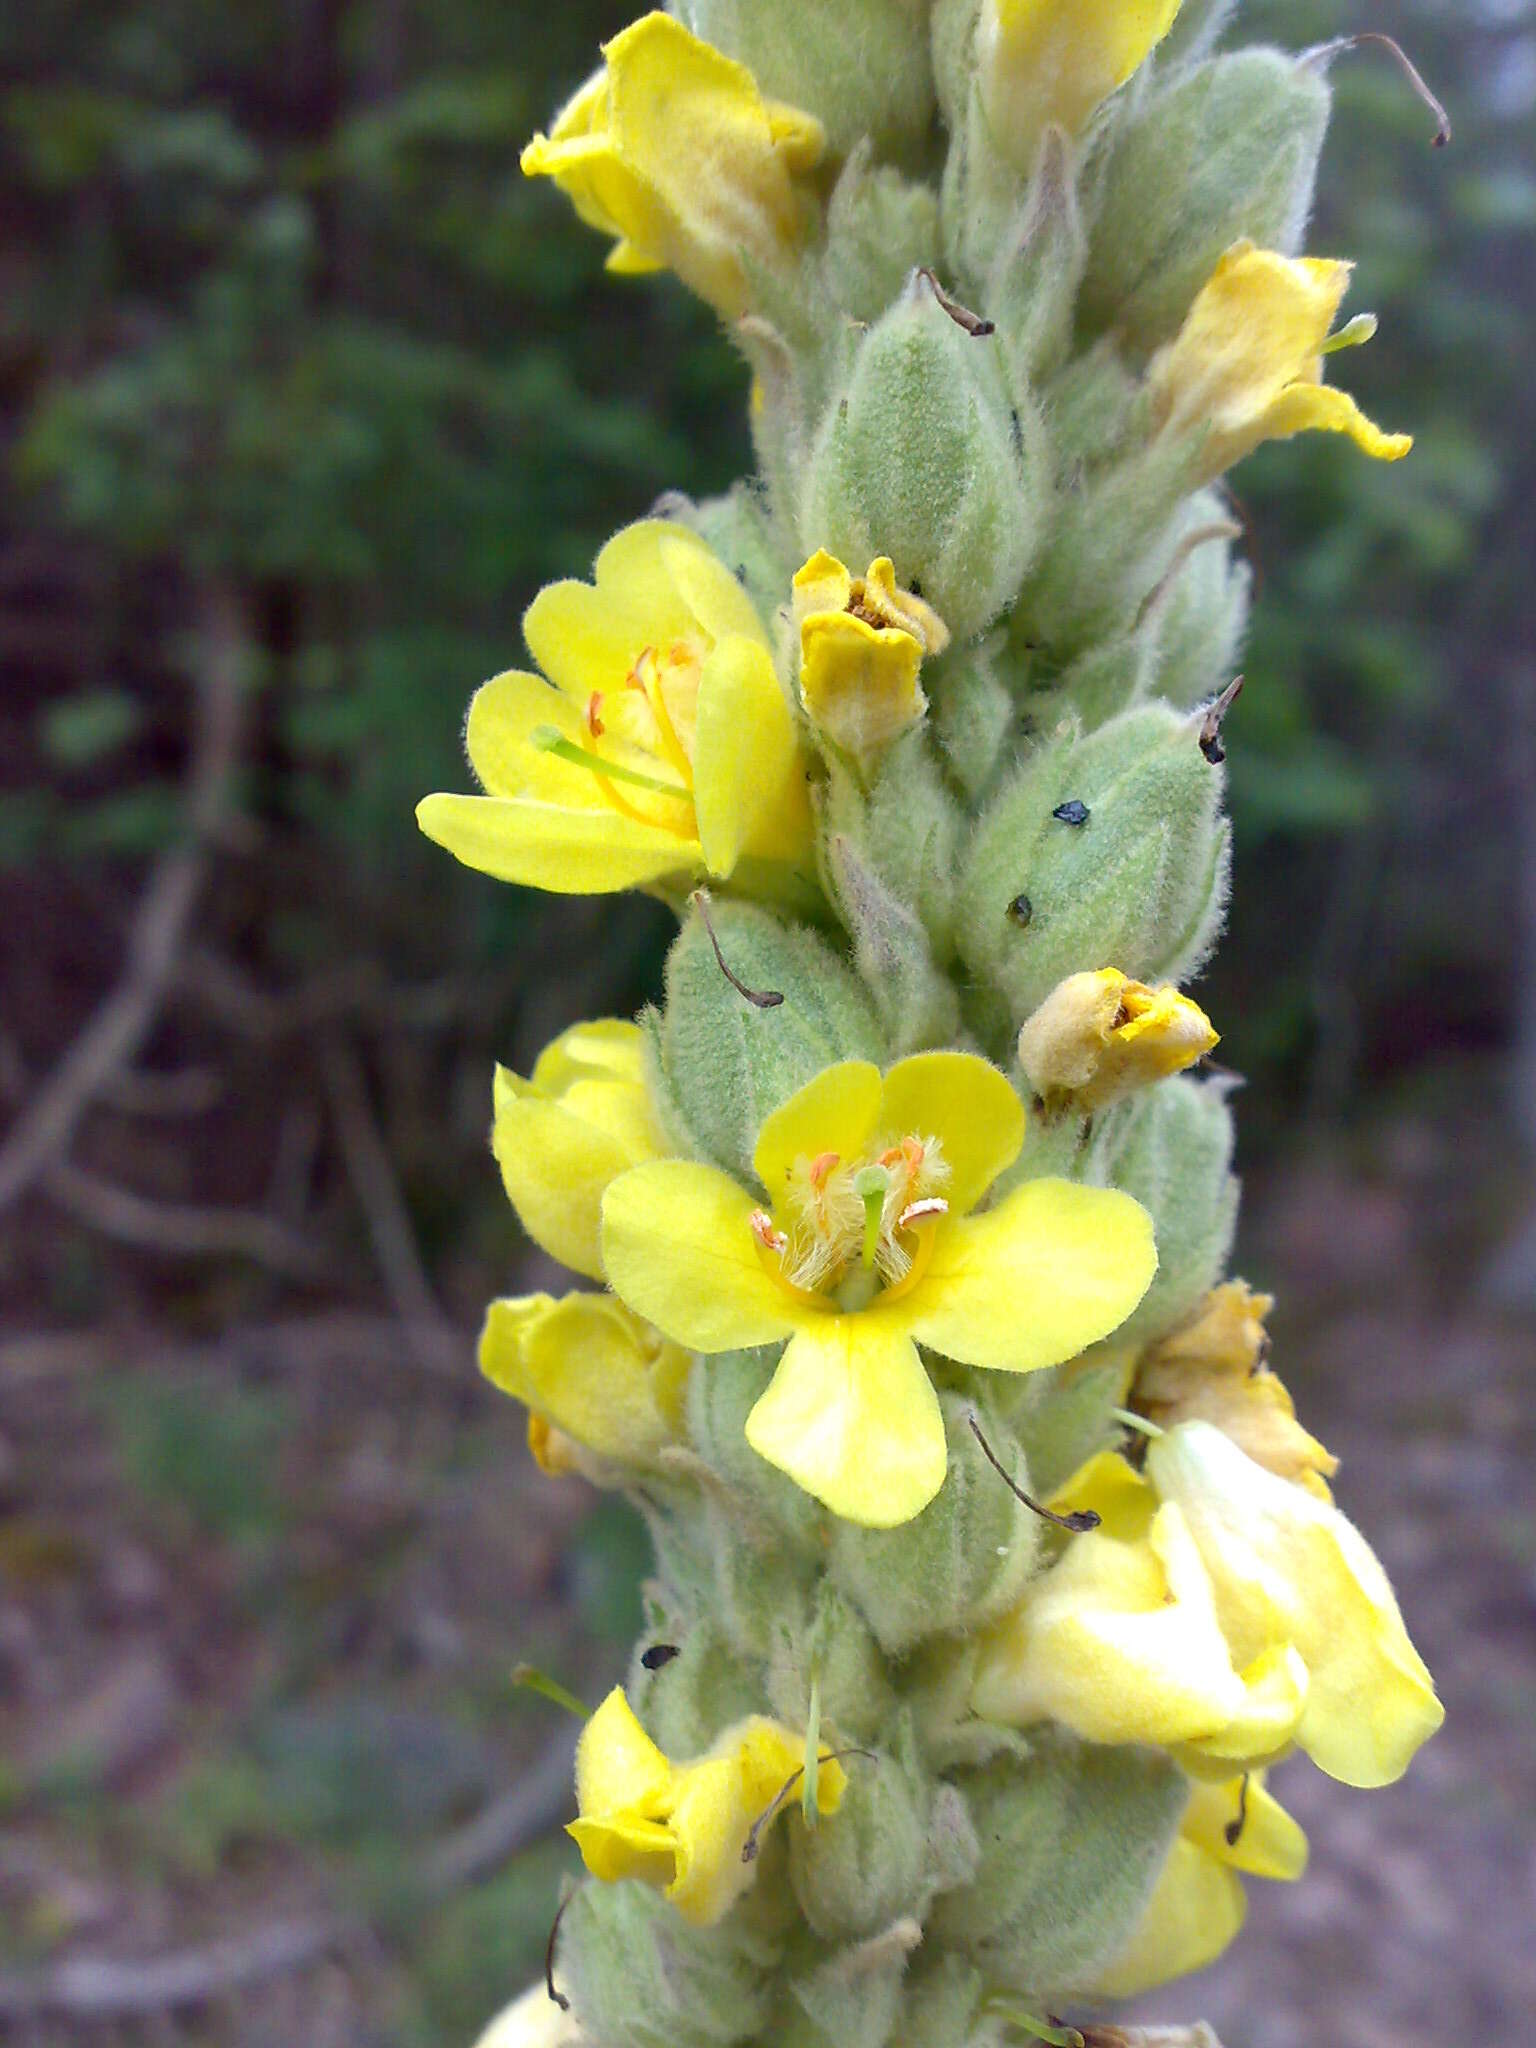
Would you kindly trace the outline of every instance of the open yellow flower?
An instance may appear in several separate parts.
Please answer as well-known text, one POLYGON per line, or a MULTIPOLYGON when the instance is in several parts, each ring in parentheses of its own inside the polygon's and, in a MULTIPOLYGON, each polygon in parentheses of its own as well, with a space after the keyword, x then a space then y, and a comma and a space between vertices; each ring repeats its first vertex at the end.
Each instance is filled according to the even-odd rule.
MULTIPOLYGON (((632 1877, 662 1889, 686 1919, 703 1926, 717 1922, 751 1884, 757 1865, 742 1858, 749 1836, 805 1762, 806 1740, 775 1720, 754 1716, 725 1731, 705 1757, 675 1766, 643 1731, 621 1688, 614 1688, 587 1722, 577 1747, 576 1778, 579 1818, 567 1827, 592 1875, 608 1882, 632 1877)), ((836 1814, 846 1781, 842 1768, 825 1747, 819 1750, 818 1805, 823 1816, 836 1814)))
POLYGON ((1293 1399, 1281 1379, 1267 1367, 1268 1339, 1263 1325, 1274 1299, 1254 1292, 1242 1281, 1229 1281, 1208 1292, 1189 1321, 1151 1346, 1138 1362, 1130 1395, 1131 1405, 1162 1429, 1193 1418, 1214 1424, 1258 1464, 1327 1501, 1332 1498, 1328 1481, 1337 1468, 1337 1459, 1297 1421, 1293 1399))
POLYGON ((1209 1572, 1224 1632, 1238 1661, 1257 1657, 1277 1642, 1292 1645, 1305 1664, 1310 1684, 1295 1740, 1327 1774, 1353 1786, 1372 1787, 1395 1781, 1444 1717, 1429 1672, 1413 1647, 1386 1575, 1362 1536, 1332 1504, 1260 1467, 1215 1426, 1190 1420, 1157 1437, 1148 1447, 1146 1473, 1162 1499, 1179 1507, 1209 1572))
POLYGON ((523 172, 554 177, 584 223, 616 238, 607 267, 626 274, 668 268, 727 319, 748 310, 747 256, 769 263, 806 236, 807 189, 801 180, 823 154, 824 131, 810 114, 762 98, 750 70, 701 41, 671 16, 656 10, 639 19, 602 47, 605 63, 558 115, 549 136, 537 135, 522 153, 523 172))
POLYGON ((1220 1040, 1202 1008, 1170 986, 1149 987, 1112 968, 1077 973, 1061 981, 1020 1029, 1018 1050, 1021 1068, 1048 1112, 1094 1113, 1138 1088, 1180 1072, 1210 1052, 1220 1040))
POLYGON ((559 1035, 540 1055, 528 1080, 498 1066, 495 1076, 492 1146, 509 1196, 528 1235, 547 1253, 578 1272, 601 1280, 600 1203, 610 1180, 640 1161, 665 1155, 667 1149, 645 1084, 642 1031, 634 1023, 614 1018, 579 1023, 559 1035))
POLYGON ((603 1201, 603 1264, 613 1287, 638 1313, 692 1350, 711 1353, 791 1340, 745 1427, 751 1446, 839 1516, 868 1527, 890 1527, 913 1518, 938 1491, 947 1469, 940 1407, 917 1344, 965 1364, 1028 1372, 1074 1355, 1115 1328, 1139 1302, 1157 1266, 1149 1216, 1127 1195, 1046 1178, 1023 1183, 986 1212, 971 1213, 1023 1144, 1024 1108, 1003 1074, 976 1055, 947 1051, 914 1055, 882 1074, 870 1062, 844 1061, 824 1071, 764 1121, 753 1165, 769 1204, 714 1167, 678 1160, 639 1165, 612 1182, 603 1201))
POLYGON ((663 1338, 608 1295, 573 1293, 559 1300, 543 1293, 491 1302, 478 1349, 480 1369, 491 1382, 525 1403, 530 1411, 529 1442, 537 1460, 546 1471, 576 1470, 602 1481, 604 1465, 647 1467, 683 1434, 682 1407, 691 1361, 690 1354, 663 1338))
POLYGON ((801 699, 812 725, 838 749, 863 764, 876 758, 923 717, 928 703, 918 678, 921 661, 948 646, 949 632, 937 614, 917 596, 896 586, 891 559, 878 557, 863 578, 854 578, 844 564, 825 550, 818 550, 794 577, 793 610, 801 645, 801 699))
POLYGON ((1210 480, 1264 441, 1313 430, 1347 433, 1366 454, 1382 460, 1399 460, 1412 446, 1411 435, 1384 433, 1365 416, 1350 395, 1321 381, 1333 322, 1348 287, 1352 266, 1347 262, 1309 258, 1292 259, 1241 240, 1228 250, 1195 300, 1178 335, 1152 358, 1147 380, 1154 422, 1165 433, 1204 434, 1198 457, 1199 475, 1210 480))
POLYGON ((1243 1924, 1247 1904, 1238 1872, 1280 1881, 1297 1881, 1306 1869, 1306 1834, 1265 1788, 1262 1773, 1196 1786, 1181 1826, 1141 1918, 1121 1952, 1085 1991, 1100 1997, 1130 1997, 1206 1966, 1227 1947, 1243 1924))
POLYGON ((985 0, 978 28, 978 72, 984 106, 996 146, 1026 170, 1032 164, 1035 145, 1048 124, 1055 123, 1071 134, 1079 133, 1101 102, 1128 80, 1172 26, 1182 0, 985 0))
POLYGON ((764 627, 737 580, 698 537, 680 525, 646 519, 620 531, 598 555, 594 585, 568 579, 543 589, 524 618, 524 638, 545 675, 510 670, 484 685, 470 704, 467 749, 485 796, 431 795, 417 808, 420 827, 464 863, 498 878, 562 893, 595 893, 669 880, 730 877, 742 859, 793 865, 809 860, 810 812, 795 724, 776 677, 764 627))
POLYGON ((1100 1453, 1060 1490, 1059 1505, 1100 1514, 1100 1527, 1072 1537, 1056 1565, 1033 1582, 1018 1606, 983 1638, 973 1689, 973 1705, 984 1718, 1022 1726, 1050 1717, 1092 1742, 1143 1742, 1178 1748, 1195 1769, 1247 1767, 1279 1754, 1295 1736, 1308 1694, 1308 1674, 1301 1657, 1285 1642, 1264 1642, 1240 1668, 1222 1629, 1210 1575, 1178 1505, 1158 1500, 1153 1488, 1115 1453, 1100 1453))

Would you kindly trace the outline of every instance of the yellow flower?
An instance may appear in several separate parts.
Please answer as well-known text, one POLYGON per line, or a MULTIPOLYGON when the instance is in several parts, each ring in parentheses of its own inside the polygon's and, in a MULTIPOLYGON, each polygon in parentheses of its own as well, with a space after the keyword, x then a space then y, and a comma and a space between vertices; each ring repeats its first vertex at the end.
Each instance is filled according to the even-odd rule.
POLYGON ((1199 455, 1200 475, 1213 478, 1264 441, 1312 429, 1347 433, 1367 455, 1396 461, 1410 451, 1412 436, 1384 433, 1364 415, 1350 395, 1321 382, 1332 323, 1346 292, 1352 266, 1342 261, 1287 257, 1240 240, 1225 254, 1195 300, 1179 334, 1154 357, 1147 376, 1154 423, 1166 433, 1205 434, 1199 455))
POLYGON ((1146 1742, 1179 1748, 1193 1767, 1250 1765, 1283 1751, 1296 1732, 1308 1691, 1307 1668, 1288 1644, 1266 1642, 1255 1649, 1245 1669, 1237 1666, 1223 1630, 1209 1573, 1179 1506, 1158 1500, 1152 1487, 1116 1454, 1101 1453, 1061 1489, 1059 1506, 1098 1511, 1100 1527, 1072 1537, 1058 1562, 1032 1584, 1021 1603, 983 1638, 973 1690, 975 1710, 986 1719, 1021 1725, 1053 1718, 1091 1742, 1146 1742))
POLYGON ((868 1527, 890 1527, 914 1517, 938 1491, 947 1469, 940 1406, 916 1345, 967 1364, 1026 1372, 1071 1357, 1118 1326, 1140 1300, 1157 1265, 1149 1216, 1127 1195, 1051 1180, 1025 1182, 984 1213, 971 1213, 1023 1144, 1024 1113, 1015 1091, 995 1068, 972 1054, 933 1051, 900 1061, 883 1077, 870 1062, 846 1061, 827 1069, 765 1120, 753 1160, 769 1205, 714 1167, 678 1160, 639 1165, 613 1182, 603 1201, 603 1262, 613 1288, 641 1315, 692 1350, 711 1353, 791 1340, 745 1427, 751 1446, 839 1516, 868 1527))
POLYGON ((669 268, 727 319, 747 311, 749 296, 745 257, 770 263, 806 236, 807 188, 802 180, 823 154, 824 134, 820 123, 802 111, 763 99, 750 70, 702 42, 677 21, 659 11, 647 14, 602 47, 605 64, 559 113, 549 137, 537 134, 520 159, 526 175, 552 175, 584 223, 616 238, 607 267, 626 274, 669 268))
POLYGON ((547 1294, 493 1301, 489 1308, 479 1347, 480 1369, 491 1382, 525 1403, 530 1411, 529 1441, 538 1462, 547 1471, 577 1470, 590 1478, 605 1479, 604 1465, 647 1466, 682 1435, 682 1408, 691 1356, 637 1319, 609 1295, 573 1293, 558 1301, 547 1294))
POLYGON ((1024 1074, 1050 1114, 1066 1109, 1085 1114, 1095 1112, 1140 1087, 1183 1070, 1211 1051, 1220 1040, 1201 1007, 1169 985, 1152 989, 1112 968, 1074 974, 1061 982, 1027 1020, 1019 1033, 1018 1054, 1024 1074))
POLYGON ((922 719, 928 704, 918 678, 922 658, 943 652, 950 636, 936 613, 913 593, 897 588, 890 558, 876 558, 863 578, 854 579, 841 561, 820 549, 794 578, 794 616, 800 639, 802 703, 813 726, 836 747, 862 764, 875 758, 922 719))
POLYGON ((620 531, 597 557, 595 586, 569 579, 543 589, 524 618, 525 639, 546 676, 511 670, 481 687, 470 707, 466 746, 485 796, 432 795, 417 808, 422 830, 466 864, 505 880, 565 893, 592 893, 700 876, 729 877, 743 858, 792 864, 809 858, 810 812, 793 718, 777 681, 765 631, 738 581, 699 538, 681 526, 647 519, 620 531))
POLYGON ((1084 127, 1097 107, 1133 74, 1172 26, 1182 0, 984 0, 978 31, 978 66, 983 103, 997 146, 1022 168, 1031 166, 1036 141, 1051 122, 1076 135, 1084 127))
POLYGON ((1181 1826, 1141 1918, 1122 1951, 1085 1991, 1099 1997, 1130 1997, 1208 1965, 1228 1946, 1246 1918, 1246 1899, 1237 1872, 1283 1881, 1299 1880, 1307 1864, 1307 1840, 1301 1828, 1264 1787, 1261 1773, 1196 1786, 1181 1826))
MULTIPOLYGON (((644 1732, 620 1688, 614 1688, 586 1724, 577 1748, 576 1773, 579 1818, 567 1826, 591 1875, 609 1882, 632 1877, 663 1889, 685 1918, 701 1926, 718 1922, 750 1884, 757 1865, 742 1860, 748 1837, 805 1762, 805 1740, 783 1725, 763 1717, 751 1717, 723 1733, 709 1753, 696 1761, 674 1766, 644 1732)), ((817 1799, 823 1816, 836 1813, 846 1781, 841 1766, 822 1748, 817 1799)))
POLYGON ((1162 1500, 1179 1506, 1207 1567, 1224 1633, 1240 1663, 1281 1642, 1293 1647, 1306 1666, 1310 1684, 1295 1740, 1325 1772, 1346 1783, 1367 1788, 1395 1781, 1444 1717, 1430 1674, 1412 1644, 1383 1568, 1357 1530, 1331 1503, 1265 1470, 1210 1423, 1190 1420, 1150 1443, 1146 1471, 1162 1500))
POLYGON ((1194 1418, 1214 1424, 1260 1466, 1330 1501, 1329 1481, 1339 1462, 1297 1422, 1293 1399, 1281 1380, 1265 1365, 1269 1344, 1263 1321, 1273 1305, 1272 1297, 1253 1293, 1243 1281, 1231 1281, 1208 1292, 1189 1322, 1151 1346, 1138 1363, 1129 1400, 1138 1411, 1164 1429, 1194 1418))
POLYGON ((508 1194, 528 1235, 555 1259, 588 1277, 603 1278, 599 1237, 601 1197, 609 1182, 624 1170, 667 1151, 645 1084, 642 1033, 633 1022, 600 1018, 571 1027, 544 1049, 527 1081, 504 1068, 496 1069, 492 1144, 508 1194))

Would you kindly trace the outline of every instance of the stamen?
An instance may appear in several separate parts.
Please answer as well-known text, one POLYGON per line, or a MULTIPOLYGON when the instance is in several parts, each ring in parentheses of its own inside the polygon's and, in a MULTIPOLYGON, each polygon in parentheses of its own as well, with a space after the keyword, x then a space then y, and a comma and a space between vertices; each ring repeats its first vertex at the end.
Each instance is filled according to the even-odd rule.
POLYGON ((600 709, 603 699, 603 692, 595 690, 590 695, 585 716, 587 729, 594 739, 602 736, 606 729, 600 715, 600 709))
POLYGON ((972 1411, 967 1416, 967 1422, 988 1461, 1020 1502, 1042 1518, 1071 1533, 1085 1533, 1099 1527, 1102 1518, 1095 1510, 1085 1510, 1063 1515, 1049 1509, 1038 1502, 1020 1488, 1003 1466, 981 1430, 976 1414, 972 1411))
POLYGON ((911 1229, 923 1222, 935 1219, 948 1213, 950 1207, 946 1199, 939 1197, 925 1197, 911 1203, 901 1213, 897 1219, 897 1228, 903 1230, 911 1229))
POLYGON ((788 1237, 784 1232, 776 1228, 769 1214, 760 1208, 751 1213, 750 1224, 754 1237, 765 1249, 781 1257, 788 1248, 788 1237))
POLYGON ((829 1173, 839 1164, 840 1155, 834 1152, 828 1151, 818 1155, 811 1163, 807 1177, 812 1187, 820 1191, 829 1173))
MULTIPOLYGON (((678 737, 666 704, 654 650, 647 647, 626 679, 633 686, 641 690, 651 711, 664 752, 682 777, 690 793, 693 786, 692 764, 678 737)), ((674 661, 679 649, 672 650, 674 661)))
POLYGON ((566 738, 554 726, 538 726, 529 733, 527 742, 536 749, 587 769, 599 777, 639 787, 686 803, 692 800, 690 790, 608 760, 566 738))
POLYGON ((1111 1407, 1108 1412, 1111 1418, 1126 1428, 1150 1439, 1156 1439, 1165 1433, 1162 1427, 1136 1412, 1122 1407, 1111 1407))

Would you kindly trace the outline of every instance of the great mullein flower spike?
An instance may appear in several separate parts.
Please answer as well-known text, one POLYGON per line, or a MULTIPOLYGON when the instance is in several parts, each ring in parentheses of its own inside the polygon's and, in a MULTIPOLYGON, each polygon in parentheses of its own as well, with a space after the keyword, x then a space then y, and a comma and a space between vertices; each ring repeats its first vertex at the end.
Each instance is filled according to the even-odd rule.
POLYGON ((1350 266, 1298 252, 1328 107, 1325 77, 1275 50, 1212 55, 1221 0, 682 0, 633 24, 522 161, 611 239, 615 270, 669 269, 720 314, 750 360, 760 477, 617 533, 592 575, 544 590, 523 622, 534 667, 489 681, 472 702, 467 749, 482 792, 427 797, 421 825, 462 861, 501 879, 568 893, 646 889, 680 917, 657 1010, 572 1024, 523 1076, 496 1073, 492 1147, 526 1235, 586 1284, 492 1303, 479 1354, 485 1375, 525 1404, 538 1464, 631 1494, 656 1539, 646 1639, 580 1738, 573 1833, 589 1875, 562 1903, 548 1976, 494 2023, 493 2048, 998 2048, 1209 1962, 1243 1921, 1243 1876, 1299 1879, 1307 1846, 1268 1778, 1293 1751, 1356 1787, 1397 1779, 1442 1713, 1380 1566, 1331 1493, 1336 1466, 1268 1364, 1267 1298, 1225 1272, 1237 1200, 1226 1086, 1198 1072, 1218 1034, 1183 988, 1218 936, 1229 876, 1220 735, 1248 593, 1218 479, 1259 443, 1317 427, 1382 460, 1408 452, 1325 377, 1329 356, 1373 331, 1369 315, 1333 330, 1350 266))

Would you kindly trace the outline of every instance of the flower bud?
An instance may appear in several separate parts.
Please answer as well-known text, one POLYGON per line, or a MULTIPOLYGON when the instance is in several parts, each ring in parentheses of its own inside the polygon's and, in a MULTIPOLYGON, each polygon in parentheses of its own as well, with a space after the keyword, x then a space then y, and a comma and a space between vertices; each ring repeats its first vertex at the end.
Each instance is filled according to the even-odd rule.
POLYGON ((925 1956, 908 1974, 902 2019, 901 2048, 951 2048, 954 2043, 971 2041, 986 1987, 980 1972, 963 1955, 951 1950, 925 1956))
POLYGON ((1072 154, 1060 129, 1048 130, 1032 176, 1028 198, 992 267, 986 299, 989 312, 996 318, 1014 394, 1026 397, 1041 380, 1060 368, 1071 346, 1075 301, 1085 265, 1087 249, 1072 154))
POLYGON ((905 1916, 872 1937, 837 1951, 826 1961, 790 1982, 791 2005, 767 2035, 776 2048, 893 2048, 908 1958, 923 1940, 923 1929, 916 1920, 905 1916))
POLYGON ((935 265, 939 259, 938 200, 930 184, 909 179, 889 163, 877 163, 867 141, 852 151, 829 198, 822 276, 831 299, 851 319, 872 323, 885 312, 914 268, 935 265))
POLYGON ((1215 696, 1238 668, 1247 623, 1252 575, 1246 563, 1232 560, 1232 540, 1226 504, 1214 490, 1195 494, 1185 502, 1182 549, 1146 608, 1148 637, 1155 650, 1155 685, 1157 694, 1177 709, 1191 709, 1215 696))
POLYGON ((886 1668, 874 1638, 856 1606, 825 1577, 799 1609, 786 1602, 779 1613, 768 1617, 764 1634, 771 1644, 765 1690, 771 1710, 793 1723, 805 1718, 814 1688, 819 1686, 823 1725, 836 1729, 841 1740, 868 1743, 885 1739, 897 1704, 886 1668))
POLYGON ((665 14, 652 10, 604 45, 605 65, 558 114, 549 136, 537 135, 522 153, 523 172, 554 177, 585 223, 616 238, 607 266, 624 274, 669 268, 727 319, 742 315, 751 304, 750 266, 784 270, 808 239, 814 202, 805 177, 821 157, 826 137, 819 121, 796 107, 765 101, 751 72, 665 14))
POLYGON ((1111 1186, 1134 1195, 1152 1215, 1159 1260, 1158 1271, 1140 1305, 1115 1333, 1116 1343, 1145 1342, 1184 1322, 1221 1272, 1229 1252, 1236 1218, 1238 1184, 1230 1171, 1233 1143, 1232 1119, 1223 1088, 1176 1078, 1114 1108, 1096 1127, 1081 1175, 1091 1185, 1111 1186))
POLYGON ((748 2040, 767 2024, 773 2003, 772 1981, 761 1946, 728 1926, 690 1926, 665 1899, 645 1885, 588 1883, 572 1896, 560 1923, 554 1959, 555 1984, 570 2001, 580 2040, 607 2048, 718 2048, 748 2040))
POLYGON ((577 1469, 590 1478, 609 1479, 602 1466, 649 1469, 681 1433, 683 1400, 692 1362, 691 1354, 667 1340, 609 1295, 574 1293, 557 1301, 547 1294, 491 1302, 479 1346, 480 1369, 491 1382, 530 1407, 530 1444, 544 1469, 577 1469), (594 1469, 578 1454, 584 1449, 598 1462, 594 1469), (573 1455, 562 1439, 578 1447, 573 1455))
POLYGON ((650 1670, 643 1661, 650 1644, 638 1645, 626 1691, 659 1747, 670 1755, 700 1755, 710 1748, 722 1731, 764 1708, 761 1667, 735 1650, 716 1623, 705 1615, 685 1624, 669 1621, 664 1641, 678 1653, 650 1670))
POLYGON ((838 1941, 870 1935, 905 1912, 920 1917, 927 1906, 927 1837, 930 1796, 920 1766, 910 1743, 896 1742, 871 1758, 850 1758, 847 1783, 835 1828, 801 1829, 790 1842, 789 1866, 796 1897, 811 1927, 824 1939, 838 1941))
POLYGON ((1243 237, 1288 253, 1296 248, 1306 220, 1330 108, 1330 91, 1318 71, 1274 50, 1250 49, 1209 61, 1179 75, 1126 114, 1115 130, 1109 162, 1102 176, 1079 305, 1079 324, 1090 334, 1113 328, 1133 350, 1148 351, 1173 333, 1226 248, 1243 237))
POLYGON ((855 578, 837 558, 820 549, 794 576, 793 613, 799 638, 801 703, 815 732, 832 749, 866 776, 897 739, 920 723, 928 707, 918 673, 924 657, 942 653, 950 637, 941 619, 919 597, 897 588, 890 558, 876 558, 864 577, 855 578))
POLYGON ((1030 169, 1039 140, 1050 125, 1078 135, 1101 103, 1136 71, 1173 23, 1180 0, 984 0, 977 32, 977 66, 982 102, 995 143, 1021 171, 1030 169))
POLYGON ((678 0, 675 10, 693 32, 748 66, 764 92, 808 110, 823 123, 833 152, 845 156, 867 137, 883 158, 912 158, 926 142, 934 111, 933 82, 924 38, 917 32, 910 0, 719 0, 678 0))
POLYGON ((617 1174, 645 1159, 661 1156, 667 1148, 644 1076, 643 1034, 632 1022, 600 1018, 570 1027, 544 1049, 527 1080, 502 1067, 495 1070, 492 1146, 508 1194, 529 1237, 553 1257, 591 1278, 603 1278, 599 1242, 599 1213, 603 1190, 617 1174))
POLYGON ((1121 1432, 1110 1411, 1126 1402, 1135 1366, 1133 1349, 1112 1338, 1061 1366, 1032 1377, 1021 1385, 1011 1420, 1029 1455, 1031 1476, 1041 1499, 1050 1500, 1073 1473, 1121 1432))
POLYGON ((980 632, 1016 594, 1036 539, 1038 516, 1004 396, 994 337, 969 332, 942 306, 931 283, 918 272, 900 301, 862 339, 844 392, 829 405, 813 450, 802 503, 801 531, 807 550, 822 548, 848 561, 888 555, 896 577, 933 606, 959 641, 980 632))
POLYGON ((1141 1088, 1183 1070, 1213 1050, 1219 1038, 1201 1008, 1169 985, 1154 990, 1110 967, 1071 976, 1058 985, 1021 1028, 1017 1051, 1022 1070, 1048 1113, 1090 1114, 1141 1088))
POLYGON ((1027 1758, 1001 1760, 960 1780, 982 1851, 975 1881, 937 1901, 930 1923, 933 1938, 964 1950, 996 1984, 1053 2001, 1091 1978, 1121 1948, 1141 1912, 1184 1809, 1188 1783, 1173 1761, 1148 1748, 1083 1745, 1051 1729, 1041 1729, 1027 1758))
POLYGON ((1229 856, 1227 827, 1220 816, 1221 771, 1202 756, 1193 724, 1163 707, 1150 705, 1130 711, 1081 740, 1061 736, 1041 746, 983 813, 960 881, 957 934, 960 951, 974 972, 1004 997, 1015 1021, 1028 1017, 1067 975, 1097 968, 1107 955, 1138 980, 1182 979, 1195 971, 1215 937, 1224 904, 1229 856), (1059 815, 1065 806, 1080 806, 1084 815, 1073 824, 1059 815))
POLYGON ((713 1474, 796 1549, 808 1555, 819 1554, 822 1511, 818 1503, 749 1446, 744 1433, 747 1417, 768 1386, 778 1362, 778 1349, 767 1347, 713 1355, 688 1381, 687 1420, 691 1445, 713 1474))
POLYGON ((697 1150, 743 1180, 750 1180, 755 1136, 765 1117, 826 1067, 849 1057, 882 1061, 885 1047, 869 998, 826 943, 804 926, 788 925, 756 906, 716 900, 705 917, 697 910, 687 919, 667 958, 665 1007, 657 1029, 656 1052, 666 1099, 697 1150), (756 995, 782 998, 769 1007, 751 1000, 736 984, 756 995))
MULTIPOLYGON (((899 1657, 932 1634, 971 1628, 1007 1608, 1037 1563, 1040 1523, 988 1461, 967 1420, 977 1405, 964 1395, 941 1395, 949 1452, 948 1474, 940 1493, 914 1520, 888 1531, 862 1529, 841 1520, 833 1525, 828 1571, 862 1610, 886 1654, 899 1657)), ((1019 1488, 1029 1491, 1030 1476, 1022 1448, 1010 1431, 987 1416, 981 1423, 990 1443, 1019 1488)))

